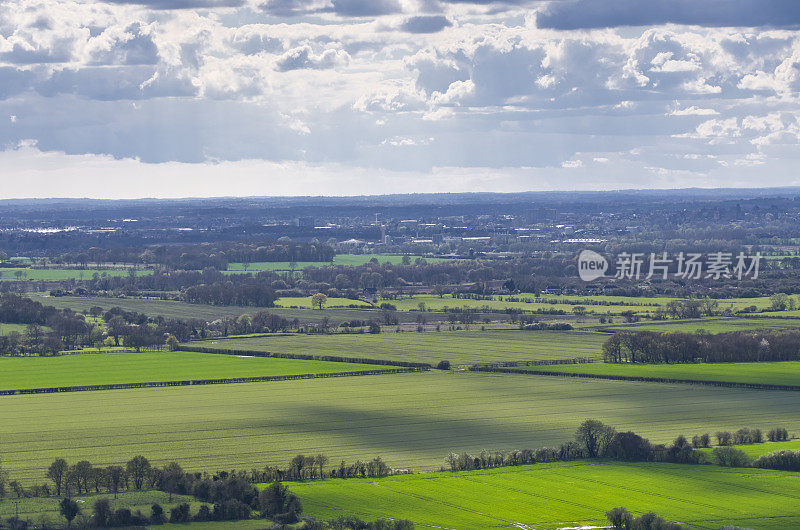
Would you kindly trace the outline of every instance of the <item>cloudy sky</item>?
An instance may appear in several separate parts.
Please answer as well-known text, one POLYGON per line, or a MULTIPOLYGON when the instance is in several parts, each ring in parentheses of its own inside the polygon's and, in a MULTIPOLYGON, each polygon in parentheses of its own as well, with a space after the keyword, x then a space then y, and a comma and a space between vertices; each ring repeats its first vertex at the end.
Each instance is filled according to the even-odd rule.
POLYGON ((800 1, 792 0, 145 0, 0 0, 0 197, 89 196, 98 197, 361 194, 448 191, 498 191, 799 185, 800 125, 800 1))

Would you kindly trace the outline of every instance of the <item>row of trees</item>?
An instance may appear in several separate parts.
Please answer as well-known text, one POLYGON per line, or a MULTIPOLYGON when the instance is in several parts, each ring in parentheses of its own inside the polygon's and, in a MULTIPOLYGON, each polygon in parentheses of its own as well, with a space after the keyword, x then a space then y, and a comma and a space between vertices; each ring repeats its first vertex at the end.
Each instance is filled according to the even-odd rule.
POLYGON ((603 356, 606 363, 686 363, 705 362, 710 363, 733 362, 791 361, 800 359, 800 331, 793 330, 752 332, 744 331, 715 334, 661 333, 646 331, 614 333, 603 345, 603 356))
POLYGON ((652 461, 696 464, 701 462, 703 457, 684 436, 679 436, 671 445, 653 444, 646 439, 632 432, 617 432, 614 428, 596 420, 586 420, 577 429, 574 440, 568 441, 555 448, 530 449, 496 453, 483 452, 477 455, 451 453, 446 460, 450 471, 459 471, 560 461, 566 461, 584 458, 608 458, 625 461, 652 461))

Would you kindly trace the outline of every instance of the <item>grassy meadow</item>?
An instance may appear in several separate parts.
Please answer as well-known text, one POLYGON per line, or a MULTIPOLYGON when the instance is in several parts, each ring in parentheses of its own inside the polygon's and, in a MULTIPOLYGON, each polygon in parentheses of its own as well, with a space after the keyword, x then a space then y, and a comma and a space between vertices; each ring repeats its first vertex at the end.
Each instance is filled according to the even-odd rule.
POLYGON ((119 464, 141 453, 160 466, 173 460, 190 470, 248 469, 286 463, 296 454, 327 454, 331 462, 365 460, 379 455, 392 466, 422 471, 438 469, 451 451, 507 450, 551 446, 572 438, 579 422, 592 417, 623 430, 632 430, 656 442, 668 442, 676 436, 737 429, 744 426, 767 429, 782 425, 794 433, 800 426, 800 393, 719 388, 576 379, 566 382, 561 378, 508 374, 433 371, 429 372, 260 383, 7 396, 0 397, 4 434, 0 439, 0 454, 10 475, 27 483, 43 481, 45 470, 56 456, 75 462, 84 458, 97 465, 119 464))
POLYGON ((380 369, 381 366, 346 363, 270 358, 246 357, 178 351, 174 352, 113 352, 94 354, 78 354, 53 357, 0 357, 0 390, 72 386, 230 378, 265 376, 276 376, 321 373, 329 373, 380 369))
MULTIPOLYGON (((773 452, 786 450, 793 451, 800 451, 800 439, 795 439, 783 442, 768 442, 757 444, 734 445, 736 446, 732 446, 746 453, 751 459, 755 459, 759 457, 773 452)), ((712 452, 714 448, 702 448, 701 451, 708 453, 712 452)), ((712 434, 712 442, 713 440, 713 432, 712 434)))
POLYGON ((447 360, 456 365, 493 362, 565 359, 580 357, 600 358, 602 354, 601 346, 608 336, 604 334, 589 332, 500 330, 496 331, 412 332, 396 333, 386 332, 379 334, 291 335, 246 338, 232 338, 195 342, 190 345, 215 348, 299 354, 350 356, 360 358, 380 359, 429 363, 434 365, 443 360, 447 360))
MULTIPOLYGON (((83 515, 91 516, 94 502, 100 498, 108 499, 113 510, 126 508, 134 512, 139 510, 146 515, 150 515, 152 503, 158 503, 163 507, 168 518, 169 514, 169 508, 185 502, 190 505, 192 513, 196 512, 203 503, 196 500, 190 496, 174 494, 171 501, 168 493, 155 490, 145 491, 120 491, 116 500, 112 494, 107 493, 99 494, 78 495, 72 496, 79 505, 83 515)), ((29 519, 38 524, 44 521, 48 521, 50 525, 60 524, 65 522, 59 511, 59 503, 62 497, 52 496, 51 497, 23 498, 18 501, 18 505, 11 501, 7 500, 0 502, 0 518, 5 520, 19 513, 20 519, 29 519)), ((81 516, 79 514, 76 524, 81 516)))
POLYGON ((732 317, 726 318, 713 317, 701 319, 668 321, 662 321, 628 324, 600 325, 602 329, 616 330, 670 332, 695 333, 701 330, 708 333, 719 333, 735 331, 766 330, 793 329, 800 328, 800 318, 760 317, 732 317))
POLYGON ((647 377, 746 383, 785 385, 800 385, 800 362, 731 363, 675 364, 631 364, 597 363, 547 366, 542 369, 555 372, 624 376, 647 377))
POLYGON ((738 525, 746 528, 779 529, 800 526, 800 475, 772 471, 672 464, 591 462, 556 463, 466 472, 397 476, 378 479, 336 479, 287 485, 303 501, 306 513, 322 518, 335 518, 341 515, 354 515, 364 519, 383 517, 413 520, 417 525, 454 529, 493 528, 590 528, 607 525, 605 511, 622 504, 635 514, 653 511, 669 520, 681 522, 692 528, 716 530, 725 525, 738 525))
MULTIPOLYGON (((75 296, 53 297, 47 295, 30 293, 29 297, 46 305, 54 306, 59 309, 69 308, 81 312, 96 306, 106 309, 113 307, 120 307, 125 310, 144 313, 150 316, 162 316, 166 318, 195 319, 210 321, 227 317, 235 318, 246 313, 251 315, 261 310, 266 310, 273 314, 289 319, 297 318, 301 323, 319 323, 326 317, 333 326, 344 321, 377 319, 381 318, 381 312, 367 309, 335 308, 328 308, 321 311, 317 310, 270 307, 234 306, 216 306, 168 300, 133 298, 95 297, 79 297, 75 296)), ((400 322, 416 322, 417 313, 397 312, 396 316, 400 322)), ((429 320, 445 320, 447 315, 430 313, 429 320)), ((359 302, 346 299, 351 303, 357 304, 359 302)), ((310 297, 307 304, 310 308, 310 297)))
MULTIPOLYGON (((105 276, 110 277, 127 277, 129 274, 129 269, 119 268, 121 269, 72 269, 68 268, 62 269, 4 268, 0 268, 0 281, 22 281, 26 280, 49 281, 76 280, 91 280, 95 274, 101 277, 105 276), (21 273, 18 277, 16 273, 21 273)), ((151 270, 136 270, 135 275, 140 276, 153 274, 151 270)))
MULTIPOLYGON (((315 309, 312 305, 312 297, 285 297, 277 299, 274 304, 278 307, 283 307, 307 309, 315 309)), ((374 308, 373 304, 360 300, 355 300, 348 298, 343 298, 329 297, 326 301, 324 308, 348 307, 353 305, 367 309, 374 308)))

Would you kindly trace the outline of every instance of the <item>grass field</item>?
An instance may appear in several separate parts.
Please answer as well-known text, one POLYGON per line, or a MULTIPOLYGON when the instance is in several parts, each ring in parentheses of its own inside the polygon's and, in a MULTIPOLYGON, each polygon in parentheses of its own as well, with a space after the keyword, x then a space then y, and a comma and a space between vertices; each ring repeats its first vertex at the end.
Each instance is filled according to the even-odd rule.
MULTIPOLYGON (((280 298, 275 301, 275 305, 279 307, 293 307, 305 309, 313 309, 312 302, 312 297, 286 297, 280 298)), ((324 307, 327 308, 346 307, 353 305, 365 308, 373 308, 372 304, 359 300, 355 300, 347 298, 343 298, 329 297, 324 307)))
MULTIPOLYGON (((12 281, 29 280, 50 281, 69 280, 73 279, 78 280, 91 280, 96 273, 98 276, 119 277, 127 277, 129 273, 129 269, 59 269, 6 268, 0 268, 0 281, 12 281), (16 272, 22 273, 18 278, 16 272)), ((137 270, 135 275, 140 276, 153 274, 151 270, 137 270)))
MULTIPOLYGON (((82 514, 89 516, 93 513, 93 504, 98 499, 104 498, 109 500, 112 509, 128 508, 133 512, 139 510, 146 516, 150 516, 152 504, 157 503, 162 506, 169 518, 169 509, 184 502, 190 504, 191 513, 195 513, 203 503, 199 502, 190 496, 174 495, 170 502, 168 493, 154 490, 147 491, 123 491, 118 494, 118 499, 115 500, 113 494, 105 493, 73 496, 74 500, 79 504, 82 514)), ((18 505, 8 499, 0 503, 0 517, 4 520, 15 515, 17 510, 21 519, 29 519, 38 525, 44 519, 51 525, 65 523, 65 519, 60 515, 59 508, 60 497, 51 497, 25 498, 20 499, 18 505)))
POLYGON ((622 504, 635 514, 653 511, 669 520, 685 523, 689 528, 718 529, 726 524, 758 529, 780 529, 800 526, 800 475, 772 471, 669 464, 628 464, 584 461, 546 464, 467 472, 388 477, 381 479, 338 479, 305 483, 289 483, 290 490, 300 496, 307 513, 322 518, 333 518, 350 513, 364 519, 383 517, 413 520, 417 525, 454 529, 493 528, 528 528, 545 529, 607 526, 605 511, 622 504))
MULTIPOLYGON (((20 333, 24 333, 28 325, 24 324, 0 323, 0 335, 8 335, 14 332, 20 333)), ((48 330, 50 329, 46 328, 48 330)))
POLYGON ((96 354, 78 354, 55 357, 0 357, 0 390, 110 384, 267 376, 278 376, 317 373, 329 373, 380 369, 380 366, 349 363, 246 357, 188 352, 146 352, 136 353, 115 352, 96 354))
MULTIPOLYGON (((523 293, 510 297, 529 301, 510 301, 508 295, 497 295, 488 300, 475 300, 452 298, 449 294, 442 297, 431 295, 419 295, 392 302, 401 310, 417 309, 418 304, 423 301, 429 309, 438 310, 455 307, 484 308, 499 310, 513 308, 525 311, 548 310, 563 310, 570 314, 576 305, 583 305, 587 312, 599 315, 618 315, 624 311, 632 311, 639 314, 653 312, 658 305, 665 306, 672 301, 682 299, 671 297, 629 297, 598 295, 591 296, 571 295, 543 295, 537 298, 531 293, 523 293)), ((772 304, 768 297, 748 298, 720 299, 717 310, 721 311, 727 308, 736 310, 755 305, 760 311, 769 308, 772 304)), ((774 313, 779 316, 792 316, 787 312, 774 313)))
POLYGON ((4 433, 0 440, 0 455, 12 478, 40 482, 53 458, 64 457, 73 462, 84 458, 96 465, 120 464, 141 453, 159 465, 175 460, 189 471, 262 468, 265 464, 286 464, 295 454, 326 454, 332 462, 381 457, 391 465, 420 471, 437 469, 451 451, 509 450, 554 445, 572 437, 579 422, 594 417, 620 429, 636 431, 655 442, 668 442, 679 434, 690 435, 749 426, 767 429, 781 425, 795 433, 800 426, 800 393, 685 386, 590 380, 565 381, 560 378, 505 374, 433 371, 420 373, 243 384, 26 395, 0 397, 4 433))
MULTIPOLYGON (((791 440, 784 442, 769 442, 758 444, 749 444, 732 446, 743 451, 752 459, 777 451, 789 450, 794 451, 800 451, 800 440, 791 440)), ((714 448, 705 448, 700 450, 707 453, 711 453, 714 448)), ((713 432, 711 436, 713 441, 713 432)))
POLYGON ((566 359, 579 357, 601 358, 601 345, 609 336, 600 333, 559 331, 529 331, 505 330, 503 331, 408 332, 402 333, 311 335, 300 335, 221 339, 191 343, 191 345, 215 348, 321 355, 339 355, 363 358, 435 363, 446 359, 455 365, 463 365, 490 362, 566 359))
POLYGON ((719 318, 715 317, 702 319, 675 321, 665 321, 629 324, 600 325, 602 329, 641 331, 672 332, 694 333, 701 330, 711 333, 720 333, 734 331, 757 330, 790 329, 800 328, 800 318, 759 317, 743 318, 739 317, 719 318))
POLYGON ((559 365, 543 367, 544 370, 568 373, 576 373, 682 379, 784 385, 800 385, 800 362, 765 362, 763 363, 724 363, 702 364, 628 364, 596 363, 572 365, 559 365))
MULTIPOLYGON (((166 318, 195 319, 210 321, 225 317, 237 317, 243 314, 253 314, 262 309, 288 319, 296 318, 303 323, 319 323, 327 317, 332 325, 337 325, 343 321, 381 319, 381 312, 373 310, 329 308, 321 311, 306 309, 245 307, 241 306, 216 306, 201 304, 193 304, 176 301, 150 299, 99 297, 77 297, 73 296, 53 297, 40 294, 28 294, 29 297, 46 305, 50 305, 59 309, 68 308, 78 311, 84 311, 96 306, 106 309, 117 306, 127 311, 141 312, 151 316, 161 315, 166 318)), ((396 316, 400 322, 416 322, 417 313, 397 312, 396 316)), ((429 321, 446 320, 446 315, 439 313, 426 313, 429 321)))

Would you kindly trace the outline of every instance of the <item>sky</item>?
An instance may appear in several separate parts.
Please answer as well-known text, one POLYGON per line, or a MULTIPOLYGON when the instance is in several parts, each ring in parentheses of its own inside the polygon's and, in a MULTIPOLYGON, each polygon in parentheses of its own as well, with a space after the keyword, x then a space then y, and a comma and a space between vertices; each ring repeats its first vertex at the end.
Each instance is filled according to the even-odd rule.
POLYGON ((0 0, 0 198, 45 197, 152 197, 334 195, 437 192, 714 187, 800 186, 800 2, 793 0, 217 0, 0 0))

